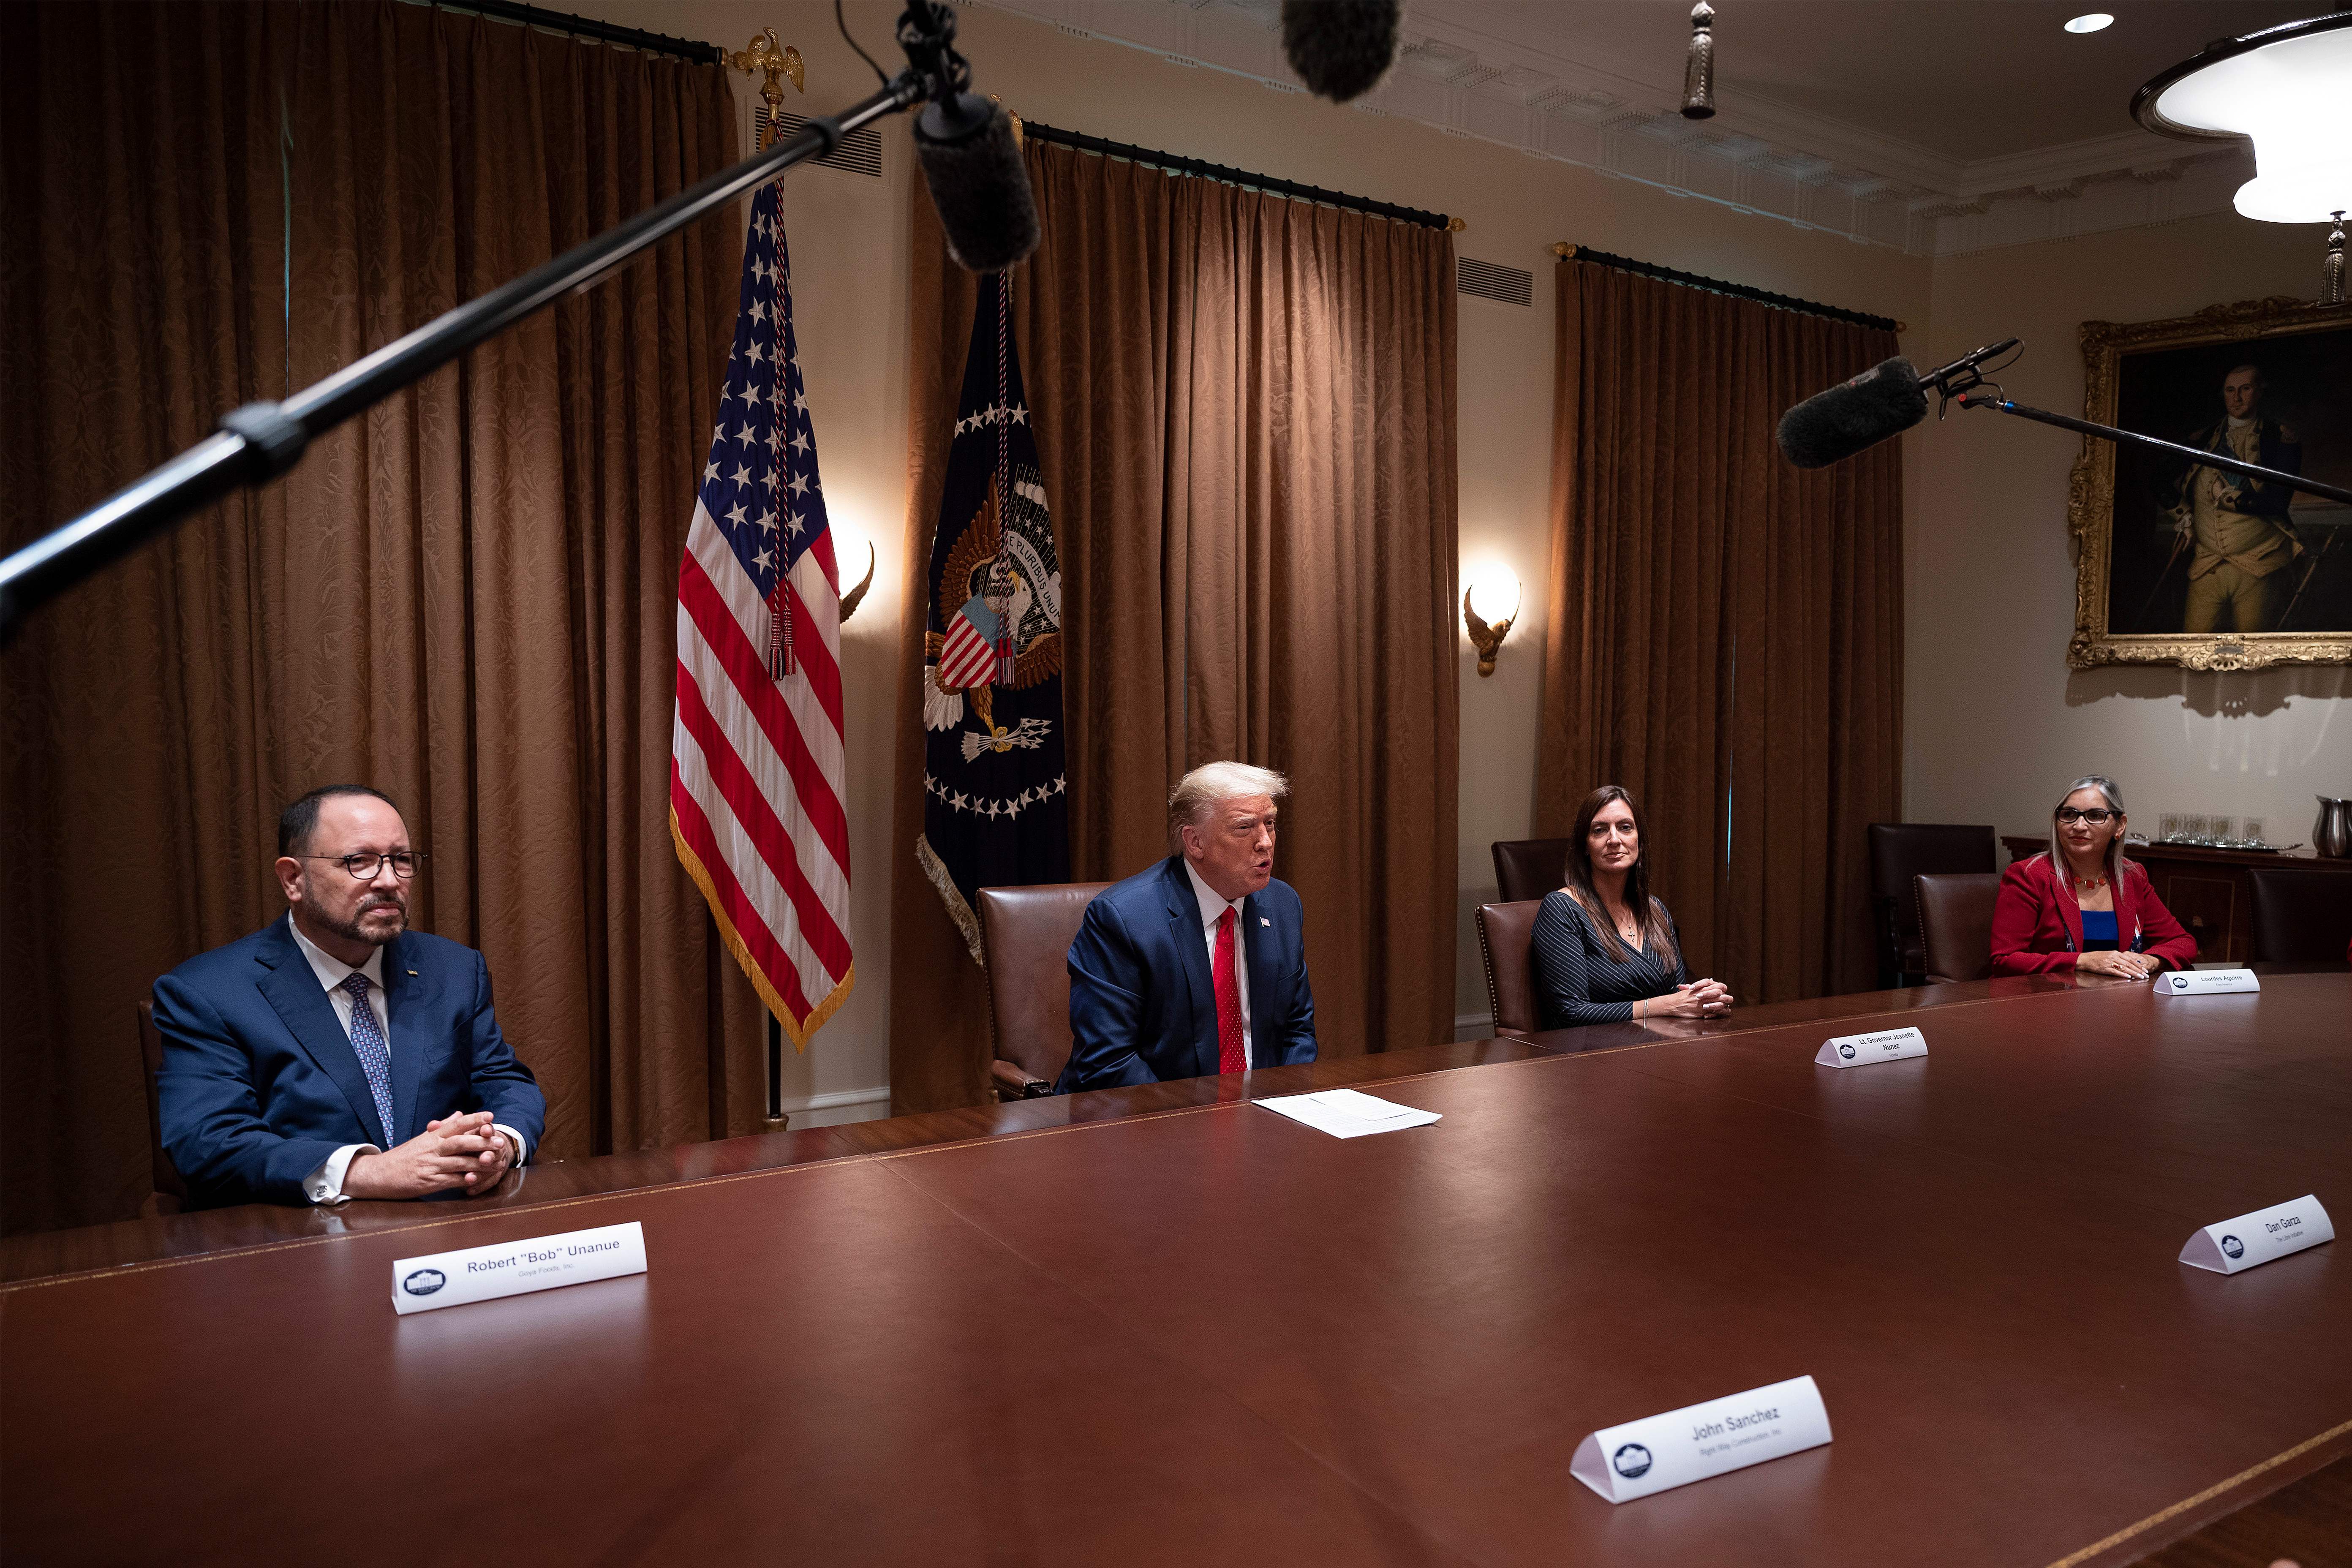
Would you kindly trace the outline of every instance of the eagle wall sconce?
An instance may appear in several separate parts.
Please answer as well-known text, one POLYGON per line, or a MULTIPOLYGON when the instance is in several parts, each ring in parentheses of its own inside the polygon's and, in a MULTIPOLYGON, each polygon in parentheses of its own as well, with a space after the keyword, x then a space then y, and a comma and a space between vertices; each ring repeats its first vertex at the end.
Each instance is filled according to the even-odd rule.
POLYGON ((1514 624, 1519 610, 1520 586, 1518 576, 1507 566, 1494 563, 1473 575, 1464 592, 1463 613, 1466 631, 1478 657, 1478 674, 1484 678, 1493 675, 1498 648, 1514 624))

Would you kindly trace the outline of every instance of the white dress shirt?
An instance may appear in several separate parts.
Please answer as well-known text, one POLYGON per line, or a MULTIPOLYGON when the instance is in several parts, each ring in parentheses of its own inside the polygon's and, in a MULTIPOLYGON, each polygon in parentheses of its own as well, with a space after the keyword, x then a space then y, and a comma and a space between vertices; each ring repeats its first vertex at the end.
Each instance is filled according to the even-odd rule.
POLYGON ((1234 913, 1234 969, 1241 1015, 1244 1067, 1254 1066, 1249 1002, 1250 985, 1246 955, 1245 912, 1243 900, 1226 901, 1202 879, 1187 857, 1184 864, 1198 901, 1211 968, 1213 1006, 1214 1003, 1214 973, 1218 921, 1229 908, 1234 913))
MULTIPOLYGON (((389 1052, 392 1041, 383 975, 383 950, 380 947, 372 951, 365 963, 355 969, 314 945, 288 913, 289 929, 323 988, 348 1038, 352 1026, 353 997, 341 987, 351 973, 361 973, 369 979, 368 1004, 389 1052)), ((341 1187, 351 1162, 359 1154, 383 1152, 372 1143, 358 1143, 339 1148, 304 1180, 304 1191, 314 1204, 335 1206, 350 1201, 341 1187)), ((491 1124, 508 1138, 515 1150, 513 1165, 522 1164, 526 1147, 520 1132, 503 1123, 491 1124)))

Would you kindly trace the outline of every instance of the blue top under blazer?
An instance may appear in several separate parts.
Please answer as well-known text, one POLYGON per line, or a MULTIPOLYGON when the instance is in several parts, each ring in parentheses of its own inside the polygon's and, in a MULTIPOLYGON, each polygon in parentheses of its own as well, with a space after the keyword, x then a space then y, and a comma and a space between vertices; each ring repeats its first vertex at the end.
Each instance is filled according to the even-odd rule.
POLYGON ((307 1204, 303 1181, 340 1147, 365 1142, 387 1150, 420 1133, 427 1121, 482 1109, 523 1135, 529 1152, 538 1150, 546 1105, 531 1072, 514 1057, 495 1019, 487 965, 478 951, 411 930, 385 946, 383 964, 395 1127, 383 1129, 359 1058, 324 987, 294 940, 289 916, 239 941, 193 958, 156 982, 153 1016, 165 1044, 157 1088, 162 1140, 189 1190, 191 1207, 257 1202, 307 1204))
MULTIPOLYGON (((1215 1074, 1219 1068, 1218 1019, 1201 907, 1181 856, 1172 856, 1158 866, 1110 887, 1091 900, 1068 953, 1073 1053, 1055 1089, 1057 1093, 1215 1074)), ((1255 1067, 1312 1062, 1317 1057, 1312 999, 1303 946, 1303 908, 1296 890, 1278 879, 1244 901, 1241 924, 1248 978, 1252 1058, 1255 1067)))

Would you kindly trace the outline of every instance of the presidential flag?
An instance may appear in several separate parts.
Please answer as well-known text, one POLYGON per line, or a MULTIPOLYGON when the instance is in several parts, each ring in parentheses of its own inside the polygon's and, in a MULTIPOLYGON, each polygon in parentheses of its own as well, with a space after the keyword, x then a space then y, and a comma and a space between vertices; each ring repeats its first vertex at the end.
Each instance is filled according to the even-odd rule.
POLYGON ((1012 342, 1009 289, 1002 273, 982 277, 927 579, 927 630, 923 688, 926 760, 924 832, 916 847, 919 859, 964 935, 975 960, 984 962, 973 904, 979 887, 1067 881, 1069 873, 1062 700, 1061 579, 1037 453, 1012 342))
POLYGON ((792 321, 788 253, 780 221, 781 184, 771 182, 755 197, 744 253, 738 321, 709 455, 680 569, 670 824, 679 858, 706 898, 722 938, 797 1047, 841 1005, 853 985, 841 677, 838 658, 839 582, 792 321))

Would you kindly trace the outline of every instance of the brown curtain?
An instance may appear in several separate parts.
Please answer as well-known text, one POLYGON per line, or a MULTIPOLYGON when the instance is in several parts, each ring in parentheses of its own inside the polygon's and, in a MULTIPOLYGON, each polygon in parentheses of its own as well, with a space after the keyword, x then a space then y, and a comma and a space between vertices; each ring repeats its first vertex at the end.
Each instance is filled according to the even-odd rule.
MULTIPOLYGON (((1448 1037, 1451 1029, 1456 751, 1454 307, 1449 235, 1033 142, 1025 150, 1045 237, 1014 276, 1014 323, 1063 568, 1073 876, 1083 880, 1125 878, 1164 855, 1166 790, 1189 766, 1228 756, 1280 768, 1294 779, 1276 871, 1302 892, 1321 1051, 1333 1057, 1448 1037)), ((975 1103, 987 1094, 984 992, 935 893, 902 852, 893 898, 892 1095, 901 1111, 975 1103)), ((908 604, 919 606, 977 289, 946 260, 933 213, 915 193, 908 604)), ((920 613, 905 631, 895 835, 903 848, 921 831, 920 613)))
POLYGON ((1780 410, 1899 352, 1893 333, 1566 259, 1558 264, 1553 531, 1536 831, 1564 836, 1584 795, 1603 782, 1625 784, 1642 804, 1655 887, 1675 917, 1693 971, 1725 979, 1742 1000, 1767 1001, 1867 988, 1873 975, 1864 826, 1900 816, 1902 603, 1900 456, 1893 442, 1824 471, 1801 473, 1778 457, 1773 432, 1780 410))
MULTIPOLYGON (((412 898, 416 925, 486 951, 502 1023, 549 1093, 548 1158, 660 1144, 758 1127, 761 1063, 749 987, 713 955, 698 895, 676 865, 666 828, 676 571, 731 324, 740 216, 722 214, 325 437, 285 482, 214 510, 48 608, 5 655, 8 754, 0 784, 0 864, 13 890, 0 922, 14 1039, 0 1061, 16 1133, 0 1160, 11 1230, 126 1214, 145 1192, 146 1128, 131 1010, 156 973, 281 911, 269 868, 278 805, 319 782, 363 781, 397 798, 430 862, 412 898)), ((734 159, 736 120, 724 72, 388 1, 326 6, 28 6, 10 15, 6 207, 18 226, 5 276, 6 540, 18 543, 198 437, 220 410, 301 386, 734 159)))

